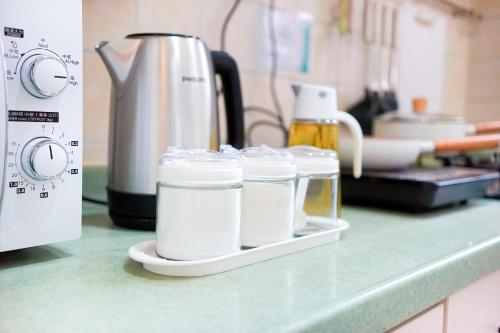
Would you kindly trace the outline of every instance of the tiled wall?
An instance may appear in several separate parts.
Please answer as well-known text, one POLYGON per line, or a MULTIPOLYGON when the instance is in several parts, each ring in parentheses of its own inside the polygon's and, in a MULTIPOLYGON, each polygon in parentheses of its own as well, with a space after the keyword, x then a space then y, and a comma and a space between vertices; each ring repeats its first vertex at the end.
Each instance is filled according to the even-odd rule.
MULTIPOLYGON (((466 102, 468 87, 468 79, 467 75, 470 61, 470 46, 473 38, 472 31, 473 21, 459 17, 448 16, 447 43, 445 59, 445 72, 443 85, 443 113, 461 116, 467 116, 466 102)), ((474 0, 455 0, 454 2, 465 8, 473 9, 474 0)))
MULTIPOLYGON (((85 164, 106 164, 108 115, 110 82, 104 67, 92 48, 98 41, 119 38, 133 32, 173 32, 198 35, 213 49, 219 49, 219 34, 223 19, 234 0, 84 0, 84 20, 85 110, 84 128, 85 142, 85 164)), ((363 0, 353 0, 351 33, 341 37, 335 23, 338 0, 276 0, 276 6, 279 10, 308 12, 314 17, 311 32, 311 54, 310 69, 307 74, 280 71, 277 82, 277 91, 288 122, 290 118, 293 100, 293 95, 290 86, 291 82, 310 82, 335 86, 338 90, 340 107, 345 108, 362 96, 365 83, 364 70, 364 47, 362 35, 363 0)), ((234 56, 239 63, 242 81, 245 105, 257 105, 269 108, 273 107, 268 84, 268 72, 255 68, 255 33, 262 10, 268 4, 268 0, 243 0, 230 25, 227 37, 227 51, 234 56)), ((465 114, 465 94, 467 83, 468 48, 470 37, 468 25, 464 20, 450 18, 447 52, 450 60, 446 62, 445 74, 444 103, 450 105, 448 113, 465 114)), ((281 142, 280 133, 267 127, 255 132, 256 144, 265 141, 275 145, 281 142)), ((474 0, 460 0, 469 5, 474 0)), ((249 115, 247 119, 252 122, 255 116, 249 115)))
POLYGON ((473 39, 471 45, 469 75, 469 93, 467 99, 467 116, 471 121, 500 120, 500 0, 479 0, 477 3, 477 8, 484 18, 473 26, 473 39))

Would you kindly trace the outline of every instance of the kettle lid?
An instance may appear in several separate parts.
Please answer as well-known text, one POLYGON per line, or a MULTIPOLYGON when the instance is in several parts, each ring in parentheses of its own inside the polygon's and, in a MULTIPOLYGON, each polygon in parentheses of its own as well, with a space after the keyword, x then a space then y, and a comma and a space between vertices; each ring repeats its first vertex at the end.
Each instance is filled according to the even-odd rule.
POLYGON ((129 34, 125 37, 132 39, 136 38, 155 37, 173 37, 190 38, 199 39, 199 37, 191 35, 182 34, 174 33, 163 33, 153 32, 151 33, 137 33, 129 34))

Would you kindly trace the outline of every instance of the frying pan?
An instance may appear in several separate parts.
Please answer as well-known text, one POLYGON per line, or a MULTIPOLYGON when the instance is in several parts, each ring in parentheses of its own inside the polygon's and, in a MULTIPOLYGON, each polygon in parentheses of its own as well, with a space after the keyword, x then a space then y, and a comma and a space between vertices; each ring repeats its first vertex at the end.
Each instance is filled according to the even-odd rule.
MULTIPOLYGON (((464 151, 488 149, 494 149, 500 147, 500 134, 485 135, 473 136, 457 139, 419 140, 407 139, 391 139, 367 137, 363 138, 363 165, 364 169, 375 170, 391 170, 407 168, 417 162, 419 156, 424 153, 456 152, 464 151)), ((343 167, 350 167, 352 162, 351 158, 353 150, 353 142, 351 138, 342 136, 338 154, 343 167)))

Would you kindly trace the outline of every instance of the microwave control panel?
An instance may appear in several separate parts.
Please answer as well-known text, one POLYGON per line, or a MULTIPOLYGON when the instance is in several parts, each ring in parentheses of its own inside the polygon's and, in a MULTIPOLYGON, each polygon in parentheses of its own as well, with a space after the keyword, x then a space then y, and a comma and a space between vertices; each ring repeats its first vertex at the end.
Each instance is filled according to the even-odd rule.
POLYGON ((78 238, 81 231, 82 147, 82 0, 1 0, 0 5, 0 30, 3 47, 4 76, 6 84, 5 137, 6 141, 0 219, 0 251, 32 246, 78 238))

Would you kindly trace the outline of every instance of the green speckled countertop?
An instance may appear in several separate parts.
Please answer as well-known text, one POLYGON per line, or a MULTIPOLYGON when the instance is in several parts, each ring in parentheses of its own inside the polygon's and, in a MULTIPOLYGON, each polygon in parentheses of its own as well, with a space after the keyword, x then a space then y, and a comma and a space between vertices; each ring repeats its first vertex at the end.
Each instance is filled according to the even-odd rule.
MULTIPOLYGON (((135 243, 154 238, 154 233, 125 230, 113 226, 102 206, 84 204, 83 236, 80 240, 4 253, 0 253, 0 332, 248 332, 381 332, 385 331, 478 279, 500 268, 500 201, 479 200, 470 202, 467 206, 418 215, 347 206, 342 213, 352 226, 339 242, 229 272, 203 278, 171 278, 147 272, 137 263, 127 259, 127 249, 135 243)), ((86 178, 87 194, 97 195, 104 182, 99 178, 86 178)))

